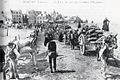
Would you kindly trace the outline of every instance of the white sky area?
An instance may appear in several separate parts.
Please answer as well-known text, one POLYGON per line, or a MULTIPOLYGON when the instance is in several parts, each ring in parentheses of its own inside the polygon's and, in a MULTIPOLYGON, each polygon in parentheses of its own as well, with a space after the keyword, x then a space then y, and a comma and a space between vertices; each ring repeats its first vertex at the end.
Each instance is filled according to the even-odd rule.
POLYGON ((120 20, 120 14, 119 16, 120 12, 119 10, 120 4, 119 6, 120 0, 3 0, 4 4, 4 9, 7 10, 14 9, 12 10, 17 10, 21 9, 24 13, 25 12, 32 9, 37 10, 43 11, 47 11, 47 13, 49 13, 53 11, 54 10, 66 16, 78 16, 84 20, 87 19, 91 21, 93 20, 94 22, 98 22, 100 21, 101 23, 106 16, 110 21, 117 23, 120 23, 119 20, 120 22, 119 18, 120 20))

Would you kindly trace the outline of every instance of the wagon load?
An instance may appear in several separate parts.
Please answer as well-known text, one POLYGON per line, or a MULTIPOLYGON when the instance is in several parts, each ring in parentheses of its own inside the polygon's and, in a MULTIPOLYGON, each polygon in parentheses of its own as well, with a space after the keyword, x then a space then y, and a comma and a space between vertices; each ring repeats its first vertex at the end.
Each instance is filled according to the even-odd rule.
POLYGON ((93 25, 89 24, 85 24, 82 28, 81 33, 78 39, 79 40, 80 54, 83 54, 84 55, 88 53, 86 52, 95 51, 97 52, 97 50, 101 43, 97 43, 98 39, 102 37, 103 36, 103 32, 97 25, 91 24, 93 25))
POLYGON ((92 42, 95 41, 102 36, 103 36, 103 31, 98 27, 94 25, 88 26, 90 25, 86 25, 83 29, 85 30, 83 30, 85 33, 85 37, 86 37, 88 42, 92 42))

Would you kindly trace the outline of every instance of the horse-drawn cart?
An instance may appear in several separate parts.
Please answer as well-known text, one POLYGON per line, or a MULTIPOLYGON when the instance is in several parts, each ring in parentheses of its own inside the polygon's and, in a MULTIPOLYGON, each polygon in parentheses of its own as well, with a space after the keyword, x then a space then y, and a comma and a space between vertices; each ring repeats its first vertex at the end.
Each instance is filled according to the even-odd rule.
POLYGON ((79 43, 80 53, 84 55, 88 52, 94 51, 98 51, 97 50, 101 43, 102 42, 97 40, 103 36, 103 31, 98 27, 96 26, 98 25, 92 24, 84 24, 81 30, 81 31, 80 35, 78 39, 79 43))

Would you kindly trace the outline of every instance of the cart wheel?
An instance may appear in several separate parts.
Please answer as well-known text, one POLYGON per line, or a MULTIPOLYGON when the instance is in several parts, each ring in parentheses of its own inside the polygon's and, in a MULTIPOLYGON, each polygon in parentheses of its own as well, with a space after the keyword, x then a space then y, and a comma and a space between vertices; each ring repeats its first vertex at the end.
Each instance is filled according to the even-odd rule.
POLYGON ((85 46, 84 42, 85 44, 85 39, 83 34, 81 34, 79 38, 79 41, 80 53, 81 54, 85 55, 85 46))

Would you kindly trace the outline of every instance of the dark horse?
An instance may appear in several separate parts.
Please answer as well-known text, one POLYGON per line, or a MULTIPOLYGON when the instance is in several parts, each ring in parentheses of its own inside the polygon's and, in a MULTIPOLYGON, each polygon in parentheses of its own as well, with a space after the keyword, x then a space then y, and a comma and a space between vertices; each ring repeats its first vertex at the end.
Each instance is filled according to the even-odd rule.
POLYGON ((98 56, 98 60, 101 60, 103 65, 103 73, 105 78, 105 75, 106 71, 109 67, 107 63, 108 59, 111 58, 115 59, 113 53, 114 49, 117 49, 118 45, 117 47, 117 37, 116 39, 117 34, 113 35, 114 34, 110 34, 110 35, 105 38, 104 37, 103 43, 99 51, 98 56))

